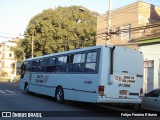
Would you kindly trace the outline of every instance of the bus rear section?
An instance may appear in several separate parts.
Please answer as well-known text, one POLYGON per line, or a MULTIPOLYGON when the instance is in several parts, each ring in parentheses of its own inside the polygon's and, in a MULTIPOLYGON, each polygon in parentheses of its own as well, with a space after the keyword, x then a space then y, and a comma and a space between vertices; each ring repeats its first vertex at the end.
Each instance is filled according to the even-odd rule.
POLYGON ((98 88, 98 98, 97 102, 104 103, 126 103, 137 104, 141 103, 141 97, 143 85, 143 58, 142 53, 141 53, 138 51, 120 46, 115 46, 117 47, 109 47, 111 48, 106 47, 104 51, 103 50, 104 54, 106 54, 102 61, 100 66, 102 67, 103 66, 101 75, 101 79, 98 88), (111 59, 105 59, 105 57, 107 57, 111 59), (105 51, 109 51, 109 53, 108 53, 105 51), (106 49, 111 49, 109 50, 106 49))

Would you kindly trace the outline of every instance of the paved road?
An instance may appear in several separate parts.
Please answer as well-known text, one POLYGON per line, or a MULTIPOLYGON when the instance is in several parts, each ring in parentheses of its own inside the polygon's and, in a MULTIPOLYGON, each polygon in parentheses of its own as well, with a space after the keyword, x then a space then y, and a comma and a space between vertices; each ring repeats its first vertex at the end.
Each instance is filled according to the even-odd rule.
POLYGON ((2 112, 4 111, 21 112, 25 113, 26 111, 29 112, 31 111, 34 112, 42 113, 42 115, 46 115, 50 116, 59 117, 56 119, 59 119, 61 117, 66 117, 66 115, 68 119, 70 117, 83 118, 90 119, 92 116, 95 120, 96 119, 99 117, 106 120, 107 119, 103 117, 107 117, 108 119, 111 117, 116 117, 111 119, 124 119, 124 117, 120 117, 121 113, 132 112, 133 112, 132 109, 122 109, 109 106, 92 104, 76 102, 67 101, 65 104, 59 104, 55 102, 54 98, 46 96, 35 94, 26 94, 22 91, 19 88, 19 83, 10 83, 0 82, 0 111, 2 112))

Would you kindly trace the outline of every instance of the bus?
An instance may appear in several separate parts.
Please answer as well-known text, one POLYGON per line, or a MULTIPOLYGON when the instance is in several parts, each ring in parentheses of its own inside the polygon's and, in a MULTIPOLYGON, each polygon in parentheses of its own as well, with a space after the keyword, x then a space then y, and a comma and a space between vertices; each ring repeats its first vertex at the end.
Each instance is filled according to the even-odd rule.
POLYGON ((58 53, 50 54, 38 57, 31 58, 24 60, 24 61, 21 67, 21 73, 20 88, 27 93, 32 92, 45 95, 54 97, 57 103, 62 103, 66 100, 86 102, 97 103, 115 103, 140 104, 143 85, 143 57, 142 53, 136 50, 129 48, 121 46, 108 46, 102 45, 100 46, 95 46, 79 49, 62 52, 58 53))

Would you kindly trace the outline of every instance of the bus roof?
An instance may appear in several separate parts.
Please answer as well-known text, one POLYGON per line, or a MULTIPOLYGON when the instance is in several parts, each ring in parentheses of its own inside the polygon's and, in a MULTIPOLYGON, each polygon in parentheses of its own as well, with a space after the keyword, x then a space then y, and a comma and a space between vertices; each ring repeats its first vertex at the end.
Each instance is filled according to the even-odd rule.
MULTIPOLYGON (((56 56, 65 54, 69 54, 73 52, 78 52, 90 50, 95 49, 106 47, 114 47, 110 45, 109 46, 107 45, 108 46, 104 45, 97 45, 99 46, 94 46, 83 48, 81 48, 73 50, 65 51, 63 52, 53 53, 45 55, 32 58, 25 59, 24 61, 27 61, 39 59, 47 57, 56 56)), ((125 46, 115 46, 118 47, 123 47, 125 46)), ((132 48, 128 48, 126 49, 130 49, 132 48)), ((134 50, 133 48, 132 50, 134 50)), ((126 48, 127 47, 125 47, 125 48, 126 48)))
MULTIPOLYGON (((86 47, 86 48, 79 48, 79 49, 75 49, 75 50, 69 50, 70 51, 58 52, 58 53, 51 53, 51 54, 43 55, 43 56, 38 56, 39 57, 29 58, 24 60, 24 61, 30 61, 30 60, 34 60, 34 59, 40 59, 45 57, 50 57, 53 56, 53 55, 56 56, 56 55, 63 55, 63 54, 68 54, 73 52, 81 52, 81 51, 92 50, 92 49, 98 49, 98 48, 102 48, 102 47, 108 47, 104 45, 92 46, 91 47, 86 47)), ((112 47, 110 46, 110 47, 112 47)), ((109 46, 108 46, 109 47, 109 46)))

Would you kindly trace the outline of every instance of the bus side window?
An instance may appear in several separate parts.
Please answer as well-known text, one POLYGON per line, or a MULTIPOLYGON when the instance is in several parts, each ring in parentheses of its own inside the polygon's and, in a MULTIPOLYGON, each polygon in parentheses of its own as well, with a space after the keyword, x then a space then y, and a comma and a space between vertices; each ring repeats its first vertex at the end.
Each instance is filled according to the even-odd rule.
POLYGON ((68 68, 69 56, 60 56, 62 57, 58 57, 57 70, 55 71, 60 72, 67 72, 68 68))
POLYGON ((52 57, 51 57, 47 59, 47 65, 46 72, 55 72, 56 70, 56 58, 52 57))
POLYGON ((33 61, 32 62, 32 70, 30 71, 35 72, 39 72, 39 60, 35 60, 33 61))
POLYGON ((24 72, 31 72, 31 66, 32 62, 30 61, 26 62, 25 61, 25 65, 24 72))
POLYGON ((96 72, 96 66, 97 56, 97 52, 89 52, 88 54, 87 52, 87 57, 86 61, 85 72, 90 72, 88 73, 96 72))
POLYGON ((76 55, 72 55, 71 54, 70 59, 69 72, 83 72, 84 70, 85 54, 74 54, 76 55))
POLYGON ((47 59, 41 59, 39 63, 39 72, 46 72, 46 69, 47 65, 46 67, 47 63, 47 59))

